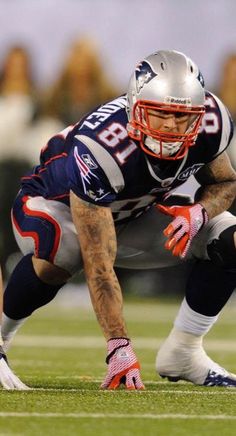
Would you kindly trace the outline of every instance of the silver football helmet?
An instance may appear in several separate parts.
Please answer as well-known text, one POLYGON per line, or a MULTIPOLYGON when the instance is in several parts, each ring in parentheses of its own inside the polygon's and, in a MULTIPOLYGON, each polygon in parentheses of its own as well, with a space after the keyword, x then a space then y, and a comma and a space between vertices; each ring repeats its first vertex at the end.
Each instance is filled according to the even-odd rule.
POLYGON ((161 50, 149 56, 138 64, 129 82, 127 95, 128 99, 128 106, 127 111, 129 120, 127 127, 130 137, 139 141, 142 148, 149 155, 162 159, 174 160, 183 158, 190 146, 194 145, 197 137, 202 117, 205 111, 204 103, 205 99, 204 86, 204 80, 196 64, 189 58, 182 53, 175 51, 161 50), (157 118, 159 116, 166 116, 173 113, 176 119, 181 116, 187 118, 186 129, 184 132, 172 131, 164 130, 153 127, 151 119, 155 113, 157 118))

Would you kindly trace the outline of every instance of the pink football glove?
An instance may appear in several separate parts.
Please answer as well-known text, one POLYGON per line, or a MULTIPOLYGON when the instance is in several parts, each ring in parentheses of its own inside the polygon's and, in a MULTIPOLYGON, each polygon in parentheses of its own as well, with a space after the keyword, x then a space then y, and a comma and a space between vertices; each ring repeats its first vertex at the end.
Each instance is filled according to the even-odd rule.
POLYGON ((130 340, 127 338, 116 338, 108 340, 108 354, 106 360, 107 365, 108 363, 108 371, 104 381, 101 386, 102 389, 117 389, 122 383, 125 384, 126 388, 130 390, 136 390, 144 389, 139 370, 140 369, 140 365, 130 343, 130 340))
POLYGON ((163 213, 167 215, 173 216, 175 219, 165 228, 163 232, 165 236, 169 237, 165 245, 165 249, 172 250, 173 255, 183 258, 185 257, 189 249, 191 243, 193 239, 199 231, 208 221, 208 216, 206 211, 202 205, 198 203, 190 206, 169 206, 157 205, 157 208, 163 213))

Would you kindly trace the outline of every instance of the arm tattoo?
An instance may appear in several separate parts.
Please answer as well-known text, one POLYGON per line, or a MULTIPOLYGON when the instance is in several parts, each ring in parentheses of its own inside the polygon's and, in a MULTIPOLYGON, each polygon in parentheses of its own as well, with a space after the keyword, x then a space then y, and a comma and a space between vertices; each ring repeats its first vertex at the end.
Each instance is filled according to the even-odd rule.
POLYGON ((93 306, 99 323, 103 331, 106 338, 127 336, 127 333, 123 316, 123 301, 121 289, 113 267, 116 255, 117 247, 115 228, 110 208, 93 205, 83 201, 71 193, 71 206, 73 219, 78 233, 84 264, 84 268, 93 306))
POLYGON ((201 186, 197 193, 195 200, 201 203, 205 208, 210 219, 226 210, 230 207, 236 196, 236 174, 229 163, 227 156, 223 153, 214 161, 207 165, 200 171, 198 176, 196 177, 201 186))

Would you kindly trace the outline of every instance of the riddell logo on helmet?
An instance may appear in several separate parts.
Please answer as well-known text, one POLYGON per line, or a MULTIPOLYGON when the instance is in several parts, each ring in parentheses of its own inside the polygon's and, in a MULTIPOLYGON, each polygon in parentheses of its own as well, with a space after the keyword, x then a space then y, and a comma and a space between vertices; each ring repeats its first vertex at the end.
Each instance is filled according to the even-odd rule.
POLYGON ((192 102, 190 97, 184 98, 179 97, 167 96, 165 99, 165 103, 172 104, 178 104, 189 105, 187 106, 191 105, 192 102))

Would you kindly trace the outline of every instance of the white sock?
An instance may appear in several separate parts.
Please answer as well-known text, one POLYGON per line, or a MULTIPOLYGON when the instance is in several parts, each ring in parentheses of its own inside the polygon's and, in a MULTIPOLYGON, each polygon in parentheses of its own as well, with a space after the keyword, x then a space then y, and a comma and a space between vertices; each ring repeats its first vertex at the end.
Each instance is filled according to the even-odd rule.
POLYGON ((10 318, 3 313, 2 316, 2 325, 1 329, 3 344, 3 348, 5 352, 8 350, 11 341, 18 330, 28 317, 17 320, 14 320, 10 318))
POLYGON ((178 330, 198 336, 203 336, 209 331, 213 324, 217 321, 219 315, 213 316, 206 316, 196 312, 190 308, 185 298, 184 298, 174 323, 174 325, 178 330))

